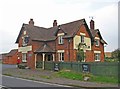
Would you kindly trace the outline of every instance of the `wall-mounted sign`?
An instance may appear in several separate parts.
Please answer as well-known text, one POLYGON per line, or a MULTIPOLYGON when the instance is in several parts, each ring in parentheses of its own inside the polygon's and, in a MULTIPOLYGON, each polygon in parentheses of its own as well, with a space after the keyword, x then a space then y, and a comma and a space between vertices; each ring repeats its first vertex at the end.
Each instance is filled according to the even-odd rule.
POLYGON ((24 47, 20 47, 18 48, 18 52, 27 53, 28 51, 32 51, 32 46, 28 46, 24 47))
POLYGON ((85 72, 90 72, 90 64, 82 64, 82 71, 85 72))

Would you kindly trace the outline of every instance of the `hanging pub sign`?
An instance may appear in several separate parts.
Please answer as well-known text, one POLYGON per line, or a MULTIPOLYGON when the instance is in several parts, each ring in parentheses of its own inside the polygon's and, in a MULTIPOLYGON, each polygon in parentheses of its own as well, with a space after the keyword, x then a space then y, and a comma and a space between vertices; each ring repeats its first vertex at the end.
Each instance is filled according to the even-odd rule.
POLYGON ((90 72, 90 64, 82 64, 82 71, 85 72, 90 72))

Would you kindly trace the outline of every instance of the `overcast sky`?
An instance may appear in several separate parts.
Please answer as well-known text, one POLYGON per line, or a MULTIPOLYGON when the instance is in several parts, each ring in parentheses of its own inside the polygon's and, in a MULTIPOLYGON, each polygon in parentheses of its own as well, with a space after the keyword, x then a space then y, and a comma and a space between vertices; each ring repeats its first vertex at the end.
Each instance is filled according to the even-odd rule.
POLYGON ((28 23, 29 19, 32 18, 33 18, 36 26, 45 27, 51 27, 54 19, 56 19, 58 23, 58 24, 62 24, 77 20, 84 18, 86 19, 88 26, 89 26, 90 19, 89 16, 93 16, 94 18, 95 24, 95 28, 100 30, 101 33, 104 39, 108 44, 105 48, 105 51, 112 51, 117 48, 118 48, 118 1, 120 0, 1 0, 0 5, 0 13, 1 11, 0 18, 0 53, 3 53, 8 52, 12 49, 17 48, 17 44, 15 44, 15 42, 19 33, 20 30, 23 23, 28 23))

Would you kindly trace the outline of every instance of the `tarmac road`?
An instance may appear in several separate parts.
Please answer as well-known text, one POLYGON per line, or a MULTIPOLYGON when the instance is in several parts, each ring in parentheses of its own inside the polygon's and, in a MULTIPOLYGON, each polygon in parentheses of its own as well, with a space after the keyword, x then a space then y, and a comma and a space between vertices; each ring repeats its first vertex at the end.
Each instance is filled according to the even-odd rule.
MULTIPOLYGON (((60 89, 77 89, 77 88, 69 86, 64 85, 54 84, 49 83, 41 82, 30 80, 19 78, 12 77, 8 76, 4 76, 3 74, 2 79, 2 85, 6 87, 8 87, 8 89, 20 89, 18 88, 23 89, 23 88, 28 89, 37 89, 35 88, 40 89, 44 89, 42 88, 47 89, 57 89, 55 88, 60 89)), ((82 89, 84 88, 80 88, 78 89, 82 89)), ((5 89, 7 88, 2 88, 5 89)))

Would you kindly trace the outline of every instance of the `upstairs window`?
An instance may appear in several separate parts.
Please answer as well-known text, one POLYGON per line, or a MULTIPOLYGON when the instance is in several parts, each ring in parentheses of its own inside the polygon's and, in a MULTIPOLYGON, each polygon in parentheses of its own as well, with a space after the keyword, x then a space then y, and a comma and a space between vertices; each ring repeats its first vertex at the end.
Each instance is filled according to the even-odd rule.
POLYGON ((29 37, 25 37, 24 41, 27 45, 29 41, 29 37))
POLYGON ((63 40, 63 36, 59 36, 58 39, 58 44, 63 44, 64 43, 63 40))
POLYGON ((23 42, 22 43, 23 46, 27 46, 28 42, 29 42, 29 38, 30 37, 26 36, 22 38, 23 42))
POLYGON ((99 46, 99 40, 96 40, 95 43, 96 46, 99 46))
POLYGON ((81 35, 81 43, 84 43, 84 35, 81 35))

